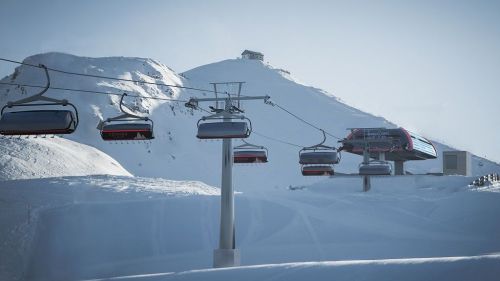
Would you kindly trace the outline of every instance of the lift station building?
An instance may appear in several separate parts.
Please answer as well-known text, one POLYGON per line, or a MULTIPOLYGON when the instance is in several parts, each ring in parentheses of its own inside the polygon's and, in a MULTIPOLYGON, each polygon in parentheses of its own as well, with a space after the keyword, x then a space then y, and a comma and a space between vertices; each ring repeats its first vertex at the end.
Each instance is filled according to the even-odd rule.
POLYGON ((457 175, 472 176, 471 155, 468 151, 443 151, 443 175, 457 175))
POLYGON ((382 128, 354 128, 346 138, 342 140, 342 150, 351 153, 361 155, 369 153, 369 158, 384 161, 394 161, 394 175, 405 175, 404 164, 407 161, 433 159, 437 158, 437 152, 432 142, 425 138, 403 128, 396 128, 392 129, 382 128))

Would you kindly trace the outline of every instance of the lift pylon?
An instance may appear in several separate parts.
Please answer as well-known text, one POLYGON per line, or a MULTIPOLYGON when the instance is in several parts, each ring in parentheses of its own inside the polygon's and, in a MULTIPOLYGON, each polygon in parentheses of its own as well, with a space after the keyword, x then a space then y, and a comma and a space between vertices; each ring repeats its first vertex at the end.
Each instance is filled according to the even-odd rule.
MULTIPOLYGON (((236 247, 234 207, 234 191, 232 181, 233 154, 232 137, 221 137, 222 141, 222 162, 221 185, 221 202, 220 225, 219 248, 214 250, 213 261, 213 268, 240 266, 240 251, 236 247)), ((231 123, 235 116, 243 112, 233 105, 231 101, 252 100, 261 100, 268 101, 270 96, 259 96, 231 97, 229 96, 225 98, 191 98, 184 106, 191 108, 197 108, 200 102, 224 102, 224 109, 213 108, 216 117, 222 117, 223 122, 231 123)))

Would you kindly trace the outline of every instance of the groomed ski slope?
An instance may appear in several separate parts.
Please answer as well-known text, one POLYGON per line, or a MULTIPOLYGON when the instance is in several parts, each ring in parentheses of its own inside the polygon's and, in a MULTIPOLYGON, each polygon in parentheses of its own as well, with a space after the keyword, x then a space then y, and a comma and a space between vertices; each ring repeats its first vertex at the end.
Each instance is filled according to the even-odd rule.
POLYGON ((219 204, 218 189, 195 182, 175 182, 157 179, 99 176, 7 181, 0 189, 0 196, 10 204, 3 204, 2 216, 2 243, 1 259, 10 262, 3 265, 0 277, 16 277, 31 280, 74 280, 112 278, 120 280, 301 280, 313 278, 317 280, 384 280, 420 280, 425 279, 470 280, 473 275, 482 280, 495 280, 500 269, 500 256, 489 254, 500 253, 498 214, 500 210, 500 186, 490 186, 479 189, 466 186, 472 178, 456 176, 415 176, 374 178, 372 190, 367 193, 361 192, 361 179, 357 177, 330 178, 310 186, 294 186, 290 189, 269 187, 267 191, 257 190, 238 193, 236 197, 236 228, 237 246, 242 251, 242 265, 251 267, 211 270, 212 250, 217 247, 219 204))

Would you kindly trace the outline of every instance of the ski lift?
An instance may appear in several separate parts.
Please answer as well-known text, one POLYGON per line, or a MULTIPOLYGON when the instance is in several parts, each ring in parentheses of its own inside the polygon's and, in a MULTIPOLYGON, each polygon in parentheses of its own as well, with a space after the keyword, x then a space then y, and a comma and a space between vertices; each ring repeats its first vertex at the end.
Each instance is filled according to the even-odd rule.
POLYGON ((268 150, 264 147, 251 144, 242 139, 244 144, 234 147, 233 158, 233 162, 237 164, 250 163, 268 163, 268 150))
POLYGON ((47 80, 45 88, 39 93, 27 98, 22 99, 17 101, 9 102, 1 109, 0 128, 0 134, 5 135, 60 135, 73 133, 77 128, 79 121, 78 112, 76 107, 65 99, 61 100, 42 96, 50 87, 50 79, 47 67, 41 63, 39 66, 44 69, 47 80), (36 110, 12 111, 8 111, 14 108, 20 108, 23 107, 36 107, 36 110), (39 109, 42 108, 50 108, 56 106, 71 107, 71 110, 63 109, 39 109))
POLYGON ((302 166, 302 174, 305 176, 321 176, 323 175, 328 176, 334 174, 333 165, 340 163, 340 158, 338 153, 335 147, 325 146, 326 136, 325 132, 321 130, 323 134, 323 141, 316 145, 310 147, 306 147, 302 148, 299 152, 299 162, 302 166))
POLYGON ((123 98, 128 95, 125 92, 121 97, 119 107, 122 114, 116 117, 110 118, 100 122, 97 128, 99 128, 102 139, 106 141, 124 141, 147 140, 154 139, 153 128, 153 121, 147 117, 142 117, 126 112, 123 108, 123 98))
POLYGON ((326 138, 325 131, 321 130, 323 134, 323 141, 319 144, 309 147, 302 148, 299 153, 299 164, 305 165, 318 164, 330 164, 328 165, 338 164, 340 160, 339 156, 335 147, 332 147, 324 145, 326 138))
POLYGON ((233 106, 231 110, 219 110, 215 109, 215 114, 209 116, 205 116, 200 119, 197 124, 198 127, 197 138, 202 139, 213 139, 246 138, 250 136, 252 129, 251 120, 242 115, 233 114, 234 111, 242 111, 233 106), (233 122, 229 120, 247 120, 245 121, 241 121, 233 122))
POLYGON ((372 160, 367 163, 361 163, 359 166, 359 175, 391 175, 392 171, 392 166, 389 162, 385 161, 376 160, 372 160))
POLYGON ((334 171, 333 166, 329 165, 313 165, 309 166, 303 166, 302 169, 302 175, 305 176, 332 176, 334 175, 334 171))

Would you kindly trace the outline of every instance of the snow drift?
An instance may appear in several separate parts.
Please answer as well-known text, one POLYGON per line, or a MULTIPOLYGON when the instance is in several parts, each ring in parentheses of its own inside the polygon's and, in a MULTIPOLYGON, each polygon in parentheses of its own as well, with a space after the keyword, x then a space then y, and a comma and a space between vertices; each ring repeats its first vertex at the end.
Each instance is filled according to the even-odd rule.
MULTIPOLYGON (((500 186, 491 186, 479 189, 467 187, 470 177, 400 176, 392 178, 382 177, 374 179, 371 193, 361 193, 361 179, 357 177, 334 178, 300 189, 272 189, 238 194, 236 200, 236 244, 242 252, 242 265, 262 265, 257 267, 215 271, 211 270, 173 274, 172 279, 229 280, 236 276, 247 276, 250 281, 277 275, 292 278, 292 271, 324 279, 329 274, 341 274, 344 281, 355 269, 361 279, 372 280, 369 271, 380 271, 378 277, 389 276, 386 270, 396 270, 396 275, 414 272, 420 277, 439 276, 448 270, 458 270, 462 265, 486 280, 498 271, 499 257, 467 257, 500 252, 498 213, 500 209, 500 186), (413 260, 431 257, 465 257, 462 259, 441 259, 413 260), (328 263, 307 263, 311 261, 347 261, 328 263), (395 259, 400 261, 355 261, 366 260, 395 259), (272 265, 280 263, 295 263, 291 265, 272 265)), ((217 247, 219 204, 218 189, 196 182, 176 182, 154 179, 101 176, 8 181, 0 189, 0 198, 6 201, 0 204, 1 237, 0 259, 2 260, 0 278, 6 279, 51 280, 74 280, 122 276, 142 280, 135 275, 148 274, 146 281, 155 273, 178 272, 211 267, 213 249, 217 247)), ((456 275, 457 280, 467 280, 466 276, 456 275)))
POLYGON ((90 146, 65 139, 57 137, 52 138, 25 139, 20 139, 16 138, 0 140, 0 180, 8 180, 34 178, 56 177, 65 176, 80 176, 102 174, 132 176, 129 172, 122 167, 117 161, 104 153, 90 146))

